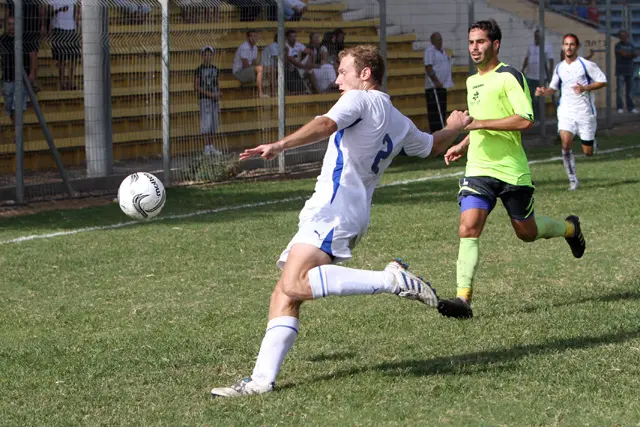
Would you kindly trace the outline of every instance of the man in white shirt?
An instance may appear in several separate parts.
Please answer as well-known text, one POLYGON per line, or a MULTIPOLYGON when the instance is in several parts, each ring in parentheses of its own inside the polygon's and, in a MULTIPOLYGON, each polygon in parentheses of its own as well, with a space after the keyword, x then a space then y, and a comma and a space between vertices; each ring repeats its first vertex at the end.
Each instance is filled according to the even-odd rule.
POLYGON ((251 30, 246 32, 247 41, 240 45, 236 51, 232 67, 233 75, 242 83, 248 83, 255 82, 257 86, 258 94, 260 98, 264 97, 262 83, 263 69, 262 65, 257 64, 258 50, 256 44, 258 40, 258 32, 251 30))
POLYGON ((555 94, 560 88, 562 93, 557 111, 558 129, 562 143, 562 153, 564 166, 570 182, 569 190, 574 190, 578 188, 579 182, 576 175, 575 160, 572 148, 574 136, 578 135, 582 142, 583 153, 590 157, 593 153, 597 122, 593 91, 607 86, 607 78, 595 63, 578 56, 579 40, 576 35, 570 33, 563 36, 563 50, 565 59, 556 66, 549 88, 540 87, 536 88, 536 96, 549 96, 555 94))
POLYGON ((287 59, 287 64, 285 68, 285 80, 287 92, 294 95, 303 94, 306 90, 302 76, 303 76, 306 71, 305 66, 303 63, 303 58, 306 47, 301 43, 297 42, 297 32, 293 29, 288 29, 285 33, 285 52, 287 59))
POLYGON ((230 397, 265 393, 273 390, 276 378, 285 357, 298 335, 300 307, 303 302, 324 297, 387 293, 419 301, 432 307, 437 306, 438 298, 428 282, 409 272, 402 261, 393 261, 382 271, 359 270, 333 265, 351 259, 351 251, 366 231, 369 223, 371 201, 375 187, 394 157, 402 151, 409 155, 425 157, 442 153, 465 126, 473 120, 465 113, 454 111, 448 119, 446 128, 432 135, 419 131, 413 123, 393 106, 388 95, 380 91, 385 62, 374 45, 365 45, 347 49, 340 54, 340 67, 336 81, 343 95, 326 115, 317 117, 294 133, 279 141, 245 150, 240 156, 241 161, 258 155, 265 159, 273 159, 285 150, 329 139, 321 171, 313 194, 301 211, 298 231, 278 260, 277 266, 284 270, 272 294, 267 328, 252 375, 228 387, 214 388, 211 392, 214 397, 230 397))
POLYGON ((550 45, 546 42, 544 52, 545 58, 548 62, 548 68, 545 66, 546 74, 540 77, 539 63, 540 65, 540 33, 537 29, 534 33, 534 42, 528 46, 528 50, 523 63, 521 72, 526 76, 532 102, 534 117, 536 121, 539 114, 539 103, 537 98, 535 98, 535 92, 536 88, 547 84, 549 80, 549 72, 554 69, 553 52, 550 45))
POLYGON ((74 72, 75 63, 80 59, 81 53, 81 48, 79 35, 77 31, 81 15, 81 7, 76 0, 50 0, 51 9, 51 27, 53 30, 51 38, 51 46, 53 59, 57 62, 59 73, 59 86, 61 90, 76 90, 74 72), (67 76, 66 70, 68 66, 69 71, 67 76))
POLYGON ((424 52, 424 62, 426 75, 425 82, 425 93, 430 131, 434 132, 441 129, 444 125, 447 112, 447 89, 453 87, 451 60, 442 46, 443 42, 441 34, 435 31, 430 37, 431 45, 424 52))

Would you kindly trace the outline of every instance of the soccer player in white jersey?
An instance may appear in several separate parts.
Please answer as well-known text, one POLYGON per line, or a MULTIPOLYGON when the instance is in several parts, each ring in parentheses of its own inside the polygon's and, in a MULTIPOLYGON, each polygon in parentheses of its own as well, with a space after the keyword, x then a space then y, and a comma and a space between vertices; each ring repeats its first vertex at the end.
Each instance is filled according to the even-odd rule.
POLYGON ((582 142, 583 153, 587 156, 593 155, 596 129, 597 125, 593 91, 603 88, 607 85, 607 80, 605 75, 596 64, 584 58, 578 56, 579 40, 576 35, 569 33, 564 36, 562 49, 566 58, 556 66, 549 88, 540 87, 536 88, 536 96, 549 96, 555 94, 560 88, 562 93, 557 110, 558 128, 562 144, 562 155, 564 166, 570 182, 569 190, 574 190, 578 188, 579 182, 576 175, 575 158, 572 149, 574 136, 578 135, 582 142))
POLYGON ((300 213, 298 231, 276 263, 283 270, 271 296, 268 324, 252 375, 240 380, 229 387, 214 388, 211 395, 230 397, 271 392, 282 363, 298 335, 300 306, 303 302, 324 297, 387 293, 420 301, 432 307, 437 307, 438 297, 428 282, 409 272, 406 265, 399 261, 393 261, 382 271, 359 270, 333 265, 351 258, 351 251, 368 228, 373 192, 383 173, 394 157, 402 151, 409 155, 425 157, 442 153, 471 120, 467 112, 454 111, 447 120, 447 126, 432 135, 419 131, 413 123, 392 105, 389 95, 380 91, 385 63, 374 45, 352 47, 340 53, 340 65, 336 81, 342 95, 326 115, 317 117, 294 133, 279 141, 245 150, 240 156, 241 160, 259 155, 265 159, 273 159, 282 151, 330 138, 314 193, 300 213))

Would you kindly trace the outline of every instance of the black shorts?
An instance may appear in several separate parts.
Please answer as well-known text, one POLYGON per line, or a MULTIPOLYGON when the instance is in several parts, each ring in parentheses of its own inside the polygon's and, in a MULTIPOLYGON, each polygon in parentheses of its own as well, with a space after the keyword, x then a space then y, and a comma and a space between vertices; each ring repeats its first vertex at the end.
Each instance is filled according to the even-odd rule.
POLYGON ((462 208, 464 198, 468 196, 479 196, 486 199, 489 204, 489 210, 492 210, 496 203, 498 198, 500 198, 507 212, 512 219, 517 220, 524 220, 534 216, 534 199, 533 195, 535 190, 534 186, 528 186, 512 185, 492 177, 484 176, 479 177, 464 177, 460 179, 460 189, 458 195, 458 202, 462 208))

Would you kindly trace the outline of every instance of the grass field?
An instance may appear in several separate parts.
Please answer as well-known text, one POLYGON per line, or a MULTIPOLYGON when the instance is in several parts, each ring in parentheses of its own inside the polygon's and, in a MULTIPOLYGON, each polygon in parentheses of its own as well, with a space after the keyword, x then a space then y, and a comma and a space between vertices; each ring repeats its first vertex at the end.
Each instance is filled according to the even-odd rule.
MULTIPOLYGON (((273 263, 296 230, 298 212, 313 188, 314 180, 244 183, 207 187, 170 189, 162 217, 228 206, 294 197, 292 201, 17 243, 0 243, 0 426, 106 425, 313 426, 488 426, 503 425, 640 426, 640 219, 640 154, 635 137, 600 139, 601 150, 622 145, 631 149, 577 160, 582 189, 571 193, 560 161, 531 165, 536 185, 536 212, 558 218, 574 212, 581 217, 588 247, 584 259, 574 260, 563 238, 526 244, 516 238, 500 205, 491 216, 482 239, 472 321, 446 319, 422 305, 386 295, 325 299, 304 305, 299 339, 286 360, 275 393, 236 400, 213 400, 208 393, 212 386, 226 385, 250 373, 264 332, 269 296, 279 273, 273 263)), ((430 279, 444 298, 454 294, 458 237, 457 177, 381 187, 374 197, 371 227, 348 266, 381 270, 396 255, 407 259, 412 269, 430 279)), ((115 205, 70 211, 58 211, 0 220, 0 242, 27 236, 128 221, 115 205)), ((383 184, 463 171, 461 165, 445 170, 442 161, 401 161, 384 176, 383 184)), ((545 159, 560 152, 558 148, 531 151, 530 159, 545 159)))

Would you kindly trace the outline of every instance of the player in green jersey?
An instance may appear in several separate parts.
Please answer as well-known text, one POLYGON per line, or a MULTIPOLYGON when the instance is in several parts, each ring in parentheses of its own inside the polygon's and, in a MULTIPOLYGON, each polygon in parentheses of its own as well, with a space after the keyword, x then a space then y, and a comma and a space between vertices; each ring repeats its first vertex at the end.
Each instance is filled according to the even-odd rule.
POLYGON ((469 115, 474 119, 466 129, 471 132, 462 142, 451 147, 444 156, 447 165, 467 155, 466 175, 461 179, 458 197, 461 212, 459 227, 460 244, 457 265, 457 298, 440 300, 438 310, 444 316, 459 318, 472 318, 471 298, 473 282, 479 258, 479 239, 489 214, 500 198, 510 217, 513 228, 518 238, 526 242, 532 242, 542 238, 565 237, 575 257, 580 259, 586 247, 578 216, 571 215, 562 221, 534 214, 534 189, 526 155, 521 144, 521 131, 530 128, 534 120, 529 92, 525 77, 515 68, 500 62, 498 57, 501 41, 501 31, 495 20, 474 22, 469 31, 469 53, 479 72, 467 78, 467 84, 469 115))

